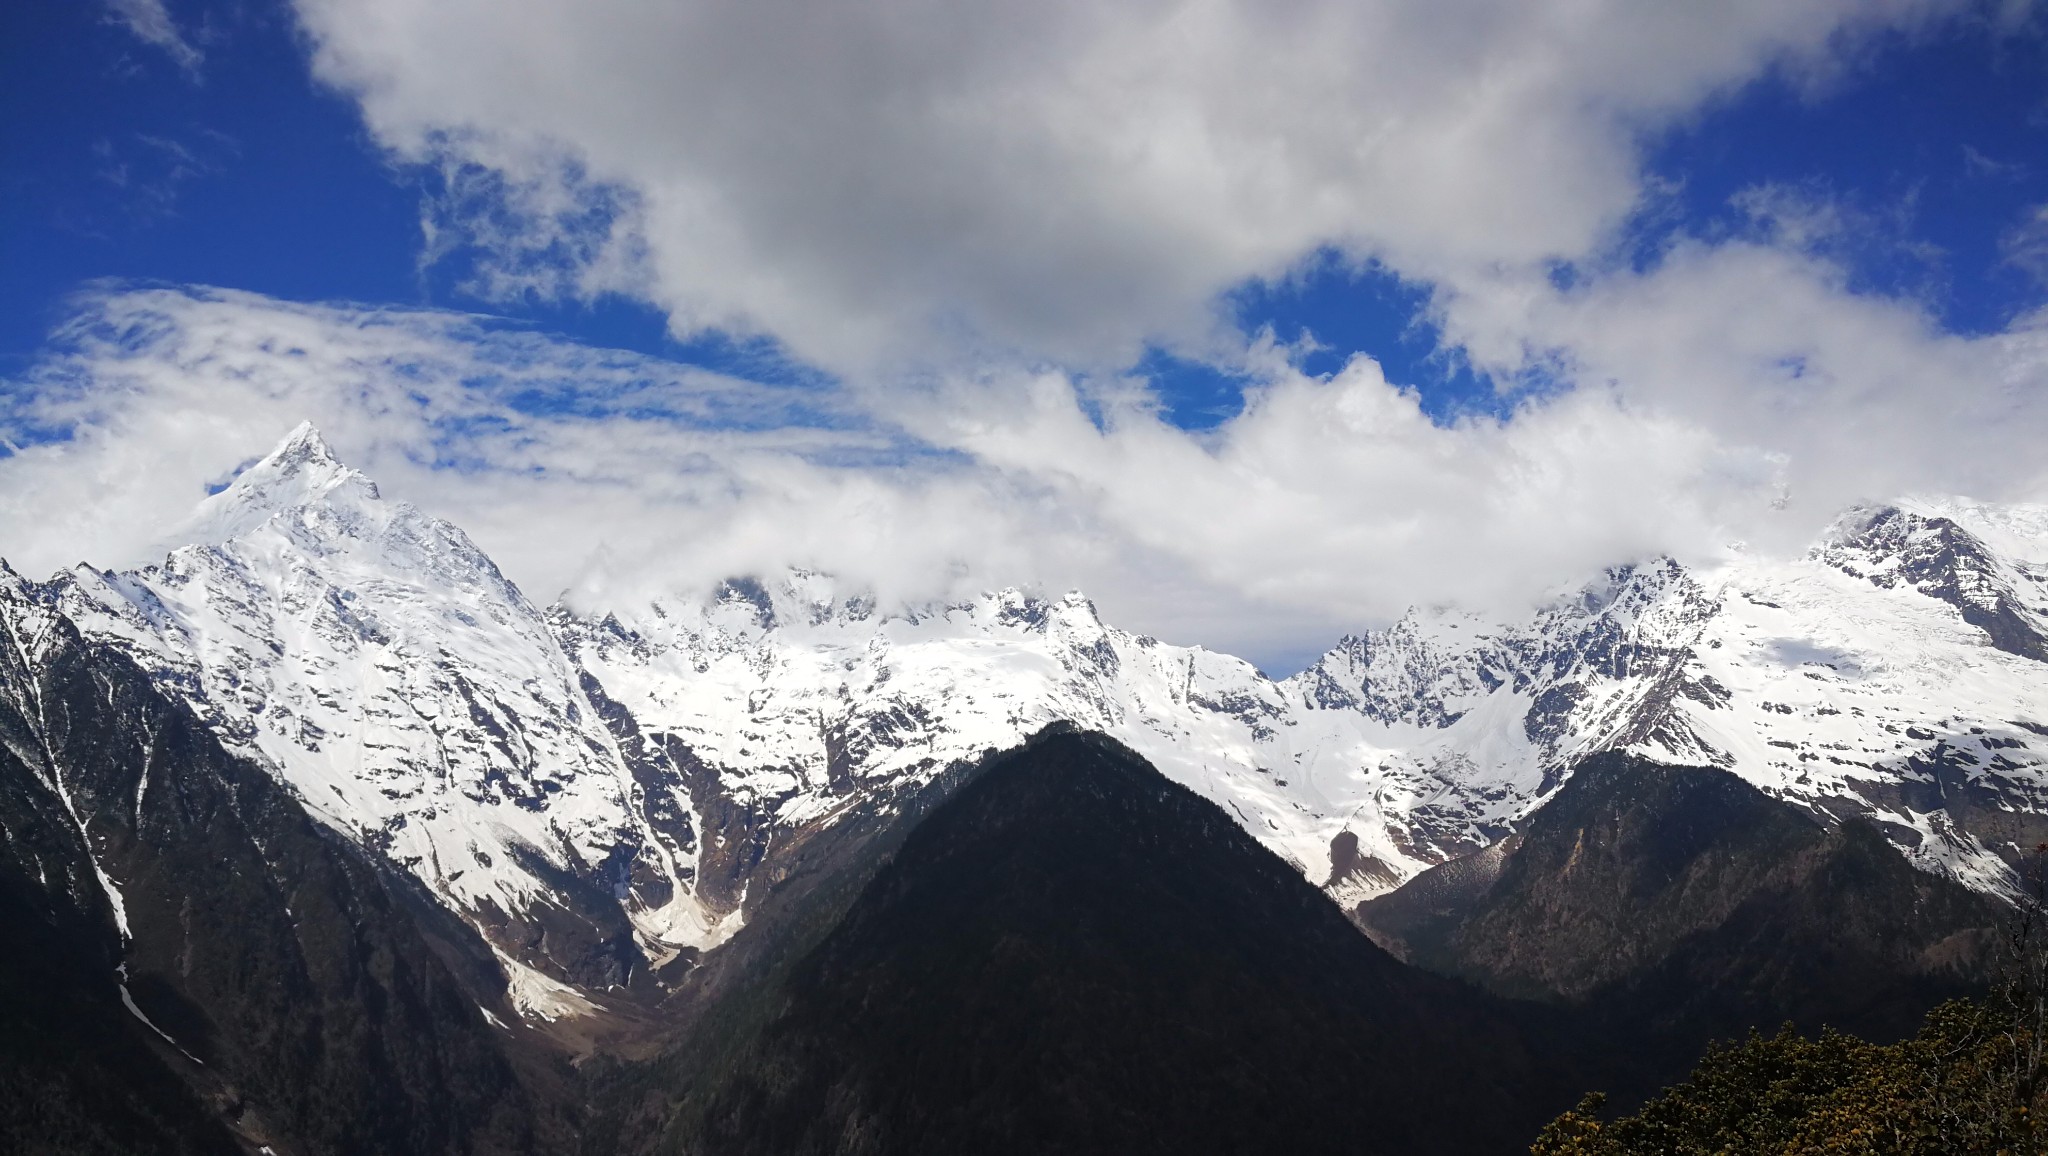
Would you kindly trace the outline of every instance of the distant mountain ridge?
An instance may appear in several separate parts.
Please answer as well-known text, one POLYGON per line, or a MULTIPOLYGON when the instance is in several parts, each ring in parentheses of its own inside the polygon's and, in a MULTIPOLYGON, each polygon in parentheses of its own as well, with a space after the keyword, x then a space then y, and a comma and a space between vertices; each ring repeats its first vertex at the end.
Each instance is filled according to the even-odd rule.
POLYGON ((1607 749, 1718 767, 1828 823, 1862 816, 1919 865, 1988 891, 2003 888, 2014 849, 2048 839, 2047 516, 2031 508, 1906 505, 1851 511, 1804 560, 1738 559, 1708 574, 1665 560, 1622 566, 1516 622, 1436 608, 1345 640, 1300 674, 1274 681, 1238 658, 1116 630, 1079 593, 1048 601, 1008 589, 949 606, 882 607, 816 573, 734 580, 700 598, 675 595, 589 614, 533 604, 457 527, 383 495, 304 426, 195 513, 162 564, 124 573, 77 567, 0 604, 0 619, 47 615, 134 663, 161 693, 189 707, 226 748, 264 768, 326 826, 402 868, 495 952, 517 1011, 536 1025, 561 1024, 659 994, 731 937, 817 838, 851 815, 886 815, 954 769, 1061 719, 1114 736, 1223 811, 1347 906, 1384 894, 1433 866, 1494 844, 1557 789, 1576 760, 1607 749))
POLYGON ((1581 761, 1567 783, 1510 836, 1482 853, 1433 868, 1396 891, 1360 905, 1355 918, 1374 939, 1411 964, 1471 982, 1499 995, 1578 1009, 1621 1063, 1608 1076, 1610 1090, 1646 1095, 1714 1040, 1791 1022, 1809 1033, 1828 1026, 1887 1041, 1911 1034, 1926 1008, 1942 999, 1974 994, 2005 960, 2000 932, 2012 910, 2004 902, 1912 866, 1864 819, 1827 827, 1719 769, 1662 765, 1623 752, 1606 752, 1581 761))

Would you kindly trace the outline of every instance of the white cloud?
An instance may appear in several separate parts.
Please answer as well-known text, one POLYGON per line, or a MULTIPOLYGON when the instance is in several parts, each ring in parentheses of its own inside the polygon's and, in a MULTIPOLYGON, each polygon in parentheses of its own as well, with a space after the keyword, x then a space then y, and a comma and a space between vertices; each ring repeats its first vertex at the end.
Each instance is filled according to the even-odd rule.
POLYGON ((570 586, 592 602, 794 564, 828 569, 906 599, 1022 582, 1087 589, 1115 622, 1283 664, 1417 602, 1511 603, 1653 552, 1707 559, 1734 538, 1794 550, 1847 502, 1924 491, 2007 499, 2048 495, 2036 445, 2048 431, 2048 324, 1977 339, 1945 335, 1917 303, 1854 295, 1829 254, 1862 225, 1810 190, 1757 190, 1745 199, 1761 227, 1717 244, 1681 237, 1645 268, 1614 258, 1615 229, 1642 201, 1637 135, 1777 65, 1824 71, 1859 31, 1923 19, 1941 3, 1784 0, 1722 4, 1156 0, 1088 4, 648 5, 622 0, 298 0, 323 77, 358 96, 379 140, 444 174, 427 255, 481 243, 481 293, 632 293, 668 309, 677 326, 765 333, 842 374, 847 386, 772 387, 564 343, 453 313, 282 304, 240 293, 100 291, 0 415, 23 451, 0 461, 0 552, 35 573, 75 560, 136 561, 213 481, 308 417, 389 490, 463 524, 538 598, 570 586), (1218 327, 1215 295, 1248 277, 1275 274, 1327 245, 1428 286, 1447 340, 1485 372, 1557 379, 1506 417, 1436 425, 1367 358, 1326 380, 1303 376, 1280 350, 1218 327), (1113 370, 1149 340, 1214 350, 1233 342, 1255 385, 1243 414, 1204 435, 1169 428, 1113 370), (1567 289, 1546 274, 1558 257, 1580 273, 1567 289))
POLYGON ((2023 270, 2044 285, 2048 285, 2048 204, 2031 207, 2001 240, 2001 248, 2006 261, 2023 270))
POLYGON ((509 286, 530 289, 539 253, 586 257, 557 287, 585 293, 620 287, 665 307, 678 328, 765 332, 842 371, 996 353, 1092 368, 1127 363, 1145 340, 1192 341, 1204 335, 1215 294, 1250 277, 1277 275, 1326 244, 1424 281, 1454 284, 1592 252, 1639 200, 1638 135, 1779 64, 1824 69, 1857 34, 1965 6, 1963 0, 1753 0, 1707 5, 1611 0, 1117 0, 736 4, 694 0, 296 0, 322 78, 357 97, 374 135, 405 158, 500 181, 492 196, 439 205, 434 227, 497 250, 509 286), (501 210, 542 236, 503 234, 501 210))
MULTIPOLYGON (((1660 552, 1709 559, 1732 537, 1800 542, 1834 512, 1823 504, 1904 478, 1967 476, 1974 460, 2008 489, 2036 456, 1985 452, 1967 439, 1990 427, 2037 438, 2038 414, 2020 403, 2045 375, 2028 340, 1934 338, 1897 309, 1844 318, 1819 284, 1738 311, 1748 279, 1726 251, 1514 321, 1599 352, 1590 371, 1677 383, 1662 394, 1590 386, 1525 405, 1511 420, 1435 425, 1366 358, 1326 381, 1302 376, 1274 349, 1253 351, 1259 384, 1244 414, 1204 436, 1167 427, 1137 399, 1111 400, 1094 423, 1065 375, 1001 371, 886 393, 748 383, 629 354, 588 349, 457 313, 296 305, 227 292, 110 291, 88 298, 43 365, 14 389, 0 432, 23 449, 0 461, 0 554, 32 574, 84 559, 102 564, 142 562, 205 491, 308 417, 388 491, 462 524, 538 599, 572 586, 589 605, 795 564, 827 569, 895 598, 945 596, 1011 583, 1087 589, 1115 621, 1177 640, 1202 642, 1283 666, 1415 602, 1516 603, 1615 563, 1660 552), (1949 390, 1955 410, 1900 408, 1883 390, 1918 375, 2005 381, 2009 405, 1995 389, 1949 390), (1789 348, 1809 358, 1803 395, 1789 399, 1738 387, 1789 348), (1647 327, 1669 294, 1719 301, 1692 329, 1647 327), (1768 420, 1783 425, 1776 442, 1727 435, 1768 420), (1772 508, 1786 488, 1826 496, 1772 508), (1859 401, 1851 377, 1874 379, 1879 396, 1859 401), (1717 325, 1748 336, 1730 347, 1714 340, 1717 325)), ((1798 267, 1771 275, 1800 285, 1798 267)))
POLYGON ((1566 374, 1583 385, 1603 382, 1631 404, 1779 462, 1784 503, 1801 516, 1776 523, 1780 534, 1798 532, 1853 501, 1891 499, 1906 493, 1969 493, 1994 501, 2037 497, 2048 491, 2048 463, 2026 449, 2048 434, 2048 318, 2024 319, 2007 333, 1977 338, 1950 335, 1917 303, 1850 294, 1844 271, 1812 255, 1757 243, 1683 241, 1649 271, 1614 271, 1564 293, 1543 284, 1470 293, 1448 300, 1444 312, 1450 339, 1464 343, 1478 364, 1503 374, 1529 362, 1531 350, 1548 351, 1564 361, 1566 374))
POLYGON ((112 18, 139 39, 163 51, 189 76, 196 77, 204 57, 180 32, 162 0, 105 0, 112 18))
MULTIPOLYGON (((39 366, 12 390, 2 429, 17 452, 0 466, 12 479, 0 497, 11 557, 36 569, 86 559, 123 563, 144 559, 156 538, 238 465, 265 453, 283 430, 306 418, 326 429, 363 468, 492 527, 495 491, 507 493, 508 526, 541 507, 563 506, 602 533, 611 496, 631 504, 688 496, 697 477, 724 478, 758 454, 797 462, 901 458, 901 445, 827 391, 759 385, 616 351, 588 349, 459 313, 295 305, 240 292, 143 290, 88 293, 39 366)), ((554 542, 540 525, 501 544, 514 563, 554 556, 554 542)), ((553 577, 570 560, 526 569, 553 577)), ((592 546, 589 534, 572 533, 561 541, 592 546)))

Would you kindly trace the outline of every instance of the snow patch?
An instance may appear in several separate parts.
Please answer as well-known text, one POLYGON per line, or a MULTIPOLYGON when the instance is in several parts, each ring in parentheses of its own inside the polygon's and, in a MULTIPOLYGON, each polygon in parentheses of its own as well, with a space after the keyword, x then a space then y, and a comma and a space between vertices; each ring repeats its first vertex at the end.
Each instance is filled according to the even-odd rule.
POLYGON ((119 977, 118 989, 121 1000, 126 1008, 133 1016, 189 1060, 204 1067, 204 1063, 184 1049, 177 1041, 150 1020, 135 1002, 127 986, 128 980, 125 963, 116 966, 119 977))
POLYGON ((515 1008, 526 1018, 551 1022, 567 1018, 577 1018, 603 1010, 601 1006, 588 998, 576 989, 516 960, 493 945, 492 949, 508 981, 507 993, 515 1008))

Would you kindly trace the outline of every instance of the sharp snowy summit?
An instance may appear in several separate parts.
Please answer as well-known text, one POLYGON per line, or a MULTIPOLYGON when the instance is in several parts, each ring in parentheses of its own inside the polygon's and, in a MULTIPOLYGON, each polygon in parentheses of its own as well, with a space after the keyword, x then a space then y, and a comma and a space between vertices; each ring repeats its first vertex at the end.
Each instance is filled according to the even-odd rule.
POLYGON ((818 573, 736 577, 716 590, 582 612, 534 605, 459 528, 381 493, 304 425, 175 530, 162 564, 117 573, 81 566, 0 600, 17 638, 47 632, 24 619, 54 616, 132 660, 234 752, 255 761, 334 831, 395 863, 492 945, 528 1018, 571 1018, 640 978, 715 950, 746 922, 755 886, 780 880, 804 843, 858 811, 885 813, 957 766, 1063 718, 1123 740, 1349 906, 1502 838, 1588 754, 1621 748, 1672 762, 1716 764, 1829 822, 1867 816, 1919 865, 1989 891, 2006 887, 2017 851, 2048 836, 2048 509, 1907 503, 1848 512, 1801 560, 1736 559, 1708 572, 1657 559, 1618 566, 1518 620, 1420 608, 1390 627, 1343 639, 1305 672, 1275 681, 1239 658, 1117 630, 1078 592, 1048 600, 1010 588, 951 605, 885 606, 818 573))

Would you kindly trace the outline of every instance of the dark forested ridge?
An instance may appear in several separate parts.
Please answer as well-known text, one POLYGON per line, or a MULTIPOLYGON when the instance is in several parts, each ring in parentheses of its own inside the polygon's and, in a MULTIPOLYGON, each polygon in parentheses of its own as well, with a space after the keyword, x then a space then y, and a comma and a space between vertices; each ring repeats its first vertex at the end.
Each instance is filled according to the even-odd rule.
POLYGON ((186 708, 168 701, 124 658, 83 642, 60 619, 38 638, 6 638, 0 648, 0 912, 0 1135, 11 1150, 38 1153, 246 1152, 270 1144, 278 1154, 520 1153, 559 1149, 545 1110, 477 1003, 494 995, 459 981, 402 895, 366 852, 331 835, 262 771, 228 754, 186 708))
POLYGON ((662 1148, 701 1153, 868 1152, 1511 1152, 1569 1094, 1510 1004, 1403 966, 1358 934, 1327 899, 1213 805, 1160 777, 1128 750, 1101 736, 1056 730, 998 758, 914 830, 825 941, 793 970, 772 1017, 675 1119, 662 1148))
POLYGON ((2005 988, 1984 999, 1950 1001, 1934 1009, 1914 1037, 1883 1045, 1827 1029, 1809 1038, 1787 1026, 1776 1033, 1713 1046, 1687 1078, 1661 1092, 1634 1114, 1607 1118, 1602 1093, 1592 1093, 1545 1128, 1531 1148, 1532 1156, 1779 1156, 1783 1154, 1856 1153, 1887 1156, 2038 1156, 2048 1149, 2048 1131, 2038 1121, 2048 1099, 2043 1087, 2040 997, 2005 988))
POLYGON ((1913 867, 1867 824, 1854 820, 1827 828, 1721 770, 1660 765, 1624 754, 1589 758, 1518 834, 1485 855, 1434 869, 1389 895, 1361 906, 1357 917, 1374 937, 1420 967, 1470 980, 1498 993, 1571 1006, 1608 1055, 1625 1102, 1677 1077, 1709 1041, 1790 1022, 1809 1032, 1828 1026, 1888 1040, 1910 1035, 1926 1011, 1944 998, 1983 990, 1996 959, 1996 929, 2011 909, 2005 904, 1913 867))

